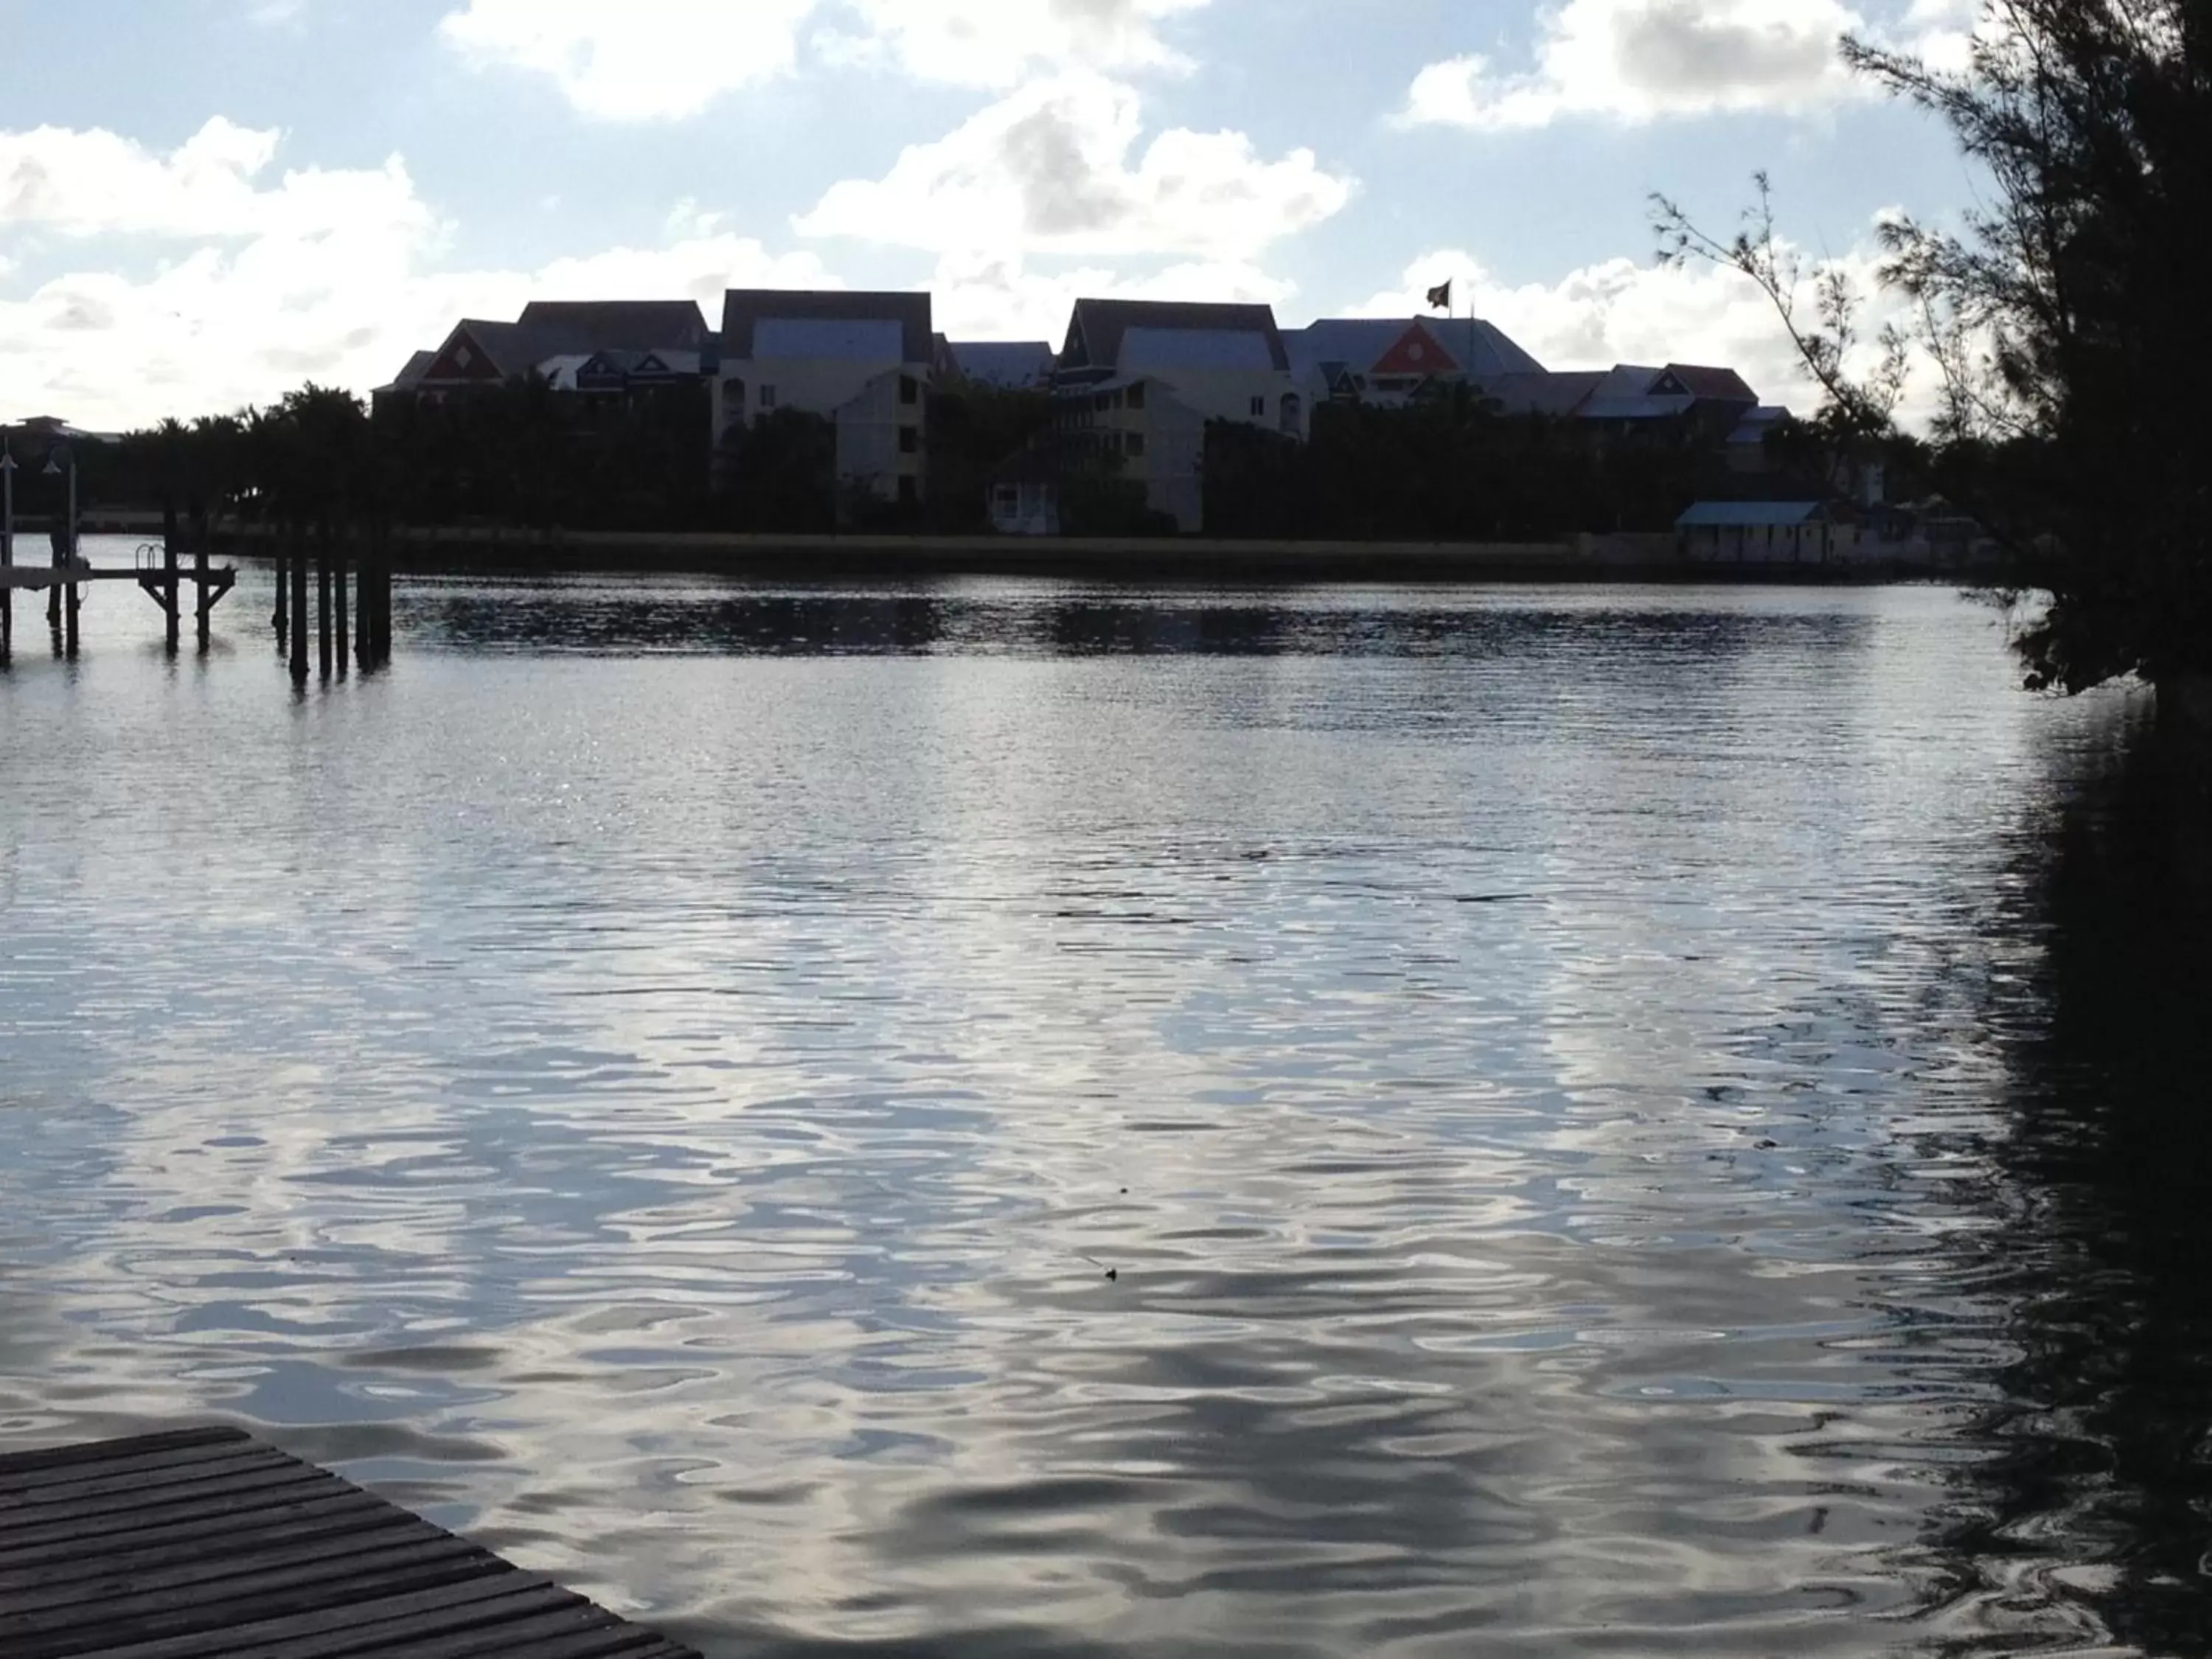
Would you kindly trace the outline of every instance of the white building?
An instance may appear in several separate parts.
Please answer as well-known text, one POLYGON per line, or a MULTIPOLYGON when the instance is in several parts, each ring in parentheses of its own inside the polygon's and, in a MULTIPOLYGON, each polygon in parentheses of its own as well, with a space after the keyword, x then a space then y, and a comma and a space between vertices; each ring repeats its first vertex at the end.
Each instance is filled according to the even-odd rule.
POLYGON ((822 416, 836 428, 836 477, 842 488, 859 485, 884 501, 919 501, 924 490, 927 395, 936 357, 930 296, 925 293, 862 293, 785 290, 730 290, 726 295, 713 427, 719 452, 732 434, 782 409, 822 416))
POLYGON ((1247 422, 1302 441, 1309 434, 1310 404, 1299 388, 1270 307, 1084 300, 1077 302, 1054 380, 1056 433, 1064 453, 1089 453, 1118 460, 1121 476, 1142 486, 1148 506, 1171 517, 1185 533, 1202 528, 1205 431, 1209 421, 1247 422))

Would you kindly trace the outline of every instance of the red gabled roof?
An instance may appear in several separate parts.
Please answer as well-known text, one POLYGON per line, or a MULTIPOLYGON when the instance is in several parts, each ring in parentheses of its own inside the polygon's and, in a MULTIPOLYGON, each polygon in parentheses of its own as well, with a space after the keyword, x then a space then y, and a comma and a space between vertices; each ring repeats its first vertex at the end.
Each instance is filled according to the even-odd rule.
POLYGON ((509 372, 496 356, 507 343, 502 337, 513 331, 513 325, 465 320, 458 325, 421 379, 436 381, 494 381, 505 379, 509 372))
POLYGON ((1461 365, 1421 321, 1416 320, 1373 365, 1368 373, 1376 376, 1413 376, 1457 372, 1461 365))
POLYGON ((1757 405, 1758 397, 1736 371, 1729 368, 1668 364, 1662 373, 1674 376, 1689 396, 1702 400, 1757 405))

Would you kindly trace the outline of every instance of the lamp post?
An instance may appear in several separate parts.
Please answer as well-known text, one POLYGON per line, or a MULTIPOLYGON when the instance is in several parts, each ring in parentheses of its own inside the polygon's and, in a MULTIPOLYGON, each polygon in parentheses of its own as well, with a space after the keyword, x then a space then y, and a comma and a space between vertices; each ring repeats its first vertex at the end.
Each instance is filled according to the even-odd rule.
MULTIPOLYGON (((67 476, 67 512, 62 533, 52 539, 56 568, 74 567, 77 550, 77 472, 72 450, 65 444, 56 444, 51 451, 43 473, 47 477, 67 476)), ((65 653, 73 658, 78 647, 79 586, 72 580, 50 589, 48 619, 50 624, 60 623, 65 628, 65 653)))

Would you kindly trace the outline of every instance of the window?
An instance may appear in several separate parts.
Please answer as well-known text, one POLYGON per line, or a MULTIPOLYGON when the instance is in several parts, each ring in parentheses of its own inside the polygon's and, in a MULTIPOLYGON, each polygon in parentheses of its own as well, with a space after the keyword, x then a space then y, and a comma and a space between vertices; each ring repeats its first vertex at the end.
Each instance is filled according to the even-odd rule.
POLYGON ((915 405, 919 401, 920 389, 918 381, 913 377, 902 375, 899 385, 899 400, 902 405, 915 405))
POLYGON ((1125 443, 1126 453, 1132 458, 1141 458, 1146 453, 1146 435, 1139 432, 1130 432, 1125 434, 1125 443))
POLYGON ((773 384, 763 384, 759 389, 759 406, 765 410, 772 410, 777 407, 777 389, 773 384))
POLYGON ((1127 408, 1135 410, 1142 410, 1146 405, 1146 386, 1140 382, 1131 386, 1127 390, 1127 408))
POLYGON ((899 428, 899 448, 901 453, 911 455, 920 453, 920 429, 910 425, 899 428))
POLYGON ((1002 484, 996 487, 994 497, 1000 510, 1009 514, 1018 511, 1019 504, 1019 491, 1018 486, 1011 484, 1002 484))
POLYGON ((742 412, 744 407, 746 392, 745 384, 742 379, 731 379, 725 386, 725 409, 735 412, 742 412))
POLYGON ((1125 392, 1117 390, 1112 396, 1112 405, 1114 409, 1119 410, 1124 407, 1125 392))
POLYGON ((1264 418, 1266 412, 1266 399, 1264 396, 1255 396, 1250 400, 1249 410, 1251 416, 1256 419, 1264 418))

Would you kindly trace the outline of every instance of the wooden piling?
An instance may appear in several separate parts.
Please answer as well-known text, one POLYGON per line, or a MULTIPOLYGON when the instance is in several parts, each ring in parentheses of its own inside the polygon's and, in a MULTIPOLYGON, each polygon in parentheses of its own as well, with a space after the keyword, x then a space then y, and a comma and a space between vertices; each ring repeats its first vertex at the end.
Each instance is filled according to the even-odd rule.
POLYGON ((179 590, 177 511, 173 496, 164 500, 162 606, 165 611, 165 642, 167 650, 173 655, 179 647, 179 590))
POLYGON ((331 555, 333 574, 333 616, 336 673, 341 679, 347 676, 350 653, 348 599, 348 563, 345 537, 343 533, 332 544, 331 555))
POLYGON ((302 523, 295 520, 289 527, 291 579, 289 645, 289 653, 291 676, 295 684, 304 684, 308 675, 308 624, 307 596, 305 533, 302 523))
POLYGON ((373 526, 364 542, 356 569, 353 648, 358 667, 365 673, 374 666, 371 617, 374 601, 374 566, 377 550, 373 526))
POLYGON ((202 508, 197 513, 194 527, 194 568, 197 599, 196 623, 196 644, 204 653, 210 645, 211 613, 215 599, 209 581, 211 530, 208 514, 202 508))
POLYGON ((280 646, 286 641, 289 620, 289 548, 280 528, 275 538, 275 563, 276 589, 271 617, 271 625, 280 646))
POLYGON ((332 673, 331 557, 330 530, 327 520, 319 525, 316 550, 318 672, 320 678, 327 680, 332 673))

